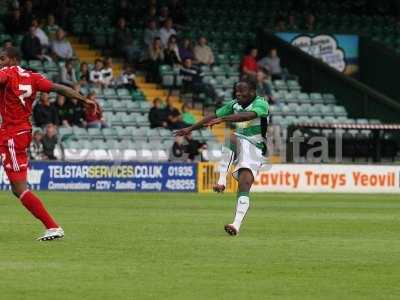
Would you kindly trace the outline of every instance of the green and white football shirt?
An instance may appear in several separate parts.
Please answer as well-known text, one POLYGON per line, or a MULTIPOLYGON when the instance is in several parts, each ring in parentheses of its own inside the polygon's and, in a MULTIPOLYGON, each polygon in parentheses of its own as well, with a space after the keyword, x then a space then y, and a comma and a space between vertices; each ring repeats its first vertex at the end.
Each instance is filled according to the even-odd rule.
POLYGON ((240 105, 236 99, 233 100, 216 110, 216 116, 221 117, 242 112, 255 112, 257 116, 255 119, 249 121, 239 122, 235 122, 234 125, 236 126, 235 135, 241 138, 247 139, 247 140, 261 149, 264 150, 268 123, 269 113, 269 106, 267 101, 262 97, 256 96, 252 102, 248 106, 244 108, 240 105))

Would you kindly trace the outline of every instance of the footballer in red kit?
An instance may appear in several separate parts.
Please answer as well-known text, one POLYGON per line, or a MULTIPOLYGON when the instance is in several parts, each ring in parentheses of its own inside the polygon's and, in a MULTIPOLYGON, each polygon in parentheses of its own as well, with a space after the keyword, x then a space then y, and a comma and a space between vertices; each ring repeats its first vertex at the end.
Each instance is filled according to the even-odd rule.
POLYGON ((64 237, 64 231, 55 221, 47 211, 39 198, 28 189, 27 180, 28 158, 27 151, 31 142, 32 136, 32 127, 31 123, 32 107, 36 97, 36 92, 56 92, 70 98, 78 99, 88 106, 95 107, 94 101, 86 98, 72 89, 63 85, 57 84, 50 81, 38 73, 26 70, 19 66, 19 51, 12 47, 0 51, 0 113, 2 120, 0 128, 0 151, 2 163, 5 171, 10 181, 13 194, 20 199, 23 205, 37 218, 41 221, 46 228, 45 234, 39 240, 51 240, 64 237))

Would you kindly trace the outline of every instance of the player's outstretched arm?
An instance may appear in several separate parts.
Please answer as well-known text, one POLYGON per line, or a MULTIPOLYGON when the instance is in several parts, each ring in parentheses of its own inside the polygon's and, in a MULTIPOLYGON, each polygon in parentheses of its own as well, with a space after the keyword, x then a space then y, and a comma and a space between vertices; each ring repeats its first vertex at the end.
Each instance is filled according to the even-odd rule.
POLYGON ((67 86, 60 84, 53 83, 51 91, 61 94, 68 98, 73 98, 78 100, 82 102, 87 105, 96 107, 96 103, 93 101, 85 97, 71 88, 67 86))
POLYGON ((242 122, 251 120, 257 118, 257 114, 254 112, 239 112, 241 113, 232 114, 225 116, 217 118, 215 118, 206 123, 205 126, 211 126, 224 122, 242 122))
POLYGON ((203 127, 204 127, 204 125, 208 123, 212 120, 215 119, 216 115, 213 113, 205 117, 195 124, 185 128, 175 131, 174 134, 176 136, 184 136, 190 133, 191 131, 199 129, 203 127))

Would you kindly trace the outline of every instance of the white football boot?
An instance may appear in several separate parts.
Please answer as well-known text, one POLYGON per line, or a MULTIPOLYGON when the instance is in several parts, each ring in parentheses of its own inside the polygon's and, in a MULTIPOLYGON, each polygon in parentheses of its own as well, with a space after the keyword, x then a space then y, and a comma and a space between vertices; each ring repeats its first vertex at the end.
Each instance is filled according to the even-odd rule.
POLYGON ((37 240, 40 241, 49 241, 62 238, 64 237, 64 230, 60 227, 58 228, 51 228, 46 230, 43 236, 38 238, 37 240))

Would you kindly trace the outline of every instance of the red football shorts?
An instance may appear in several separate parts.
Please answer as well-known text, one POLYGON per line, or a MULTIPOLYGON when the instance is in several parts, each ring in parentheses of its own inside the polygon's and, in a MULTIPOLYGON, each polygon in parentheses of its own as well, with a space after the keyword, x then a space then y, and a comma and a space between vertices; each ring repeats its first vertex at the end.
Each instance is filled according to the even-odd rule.
POLYGON ((30 131, 24 131, 8 136, 2 137, 2 141, 0 145, 0 152, 2 159, 2 163, 6 173, 8 177, 11 182, 22 181, 27 180, 28 158, 28 150, 32 139, 32 135, 30 131))

